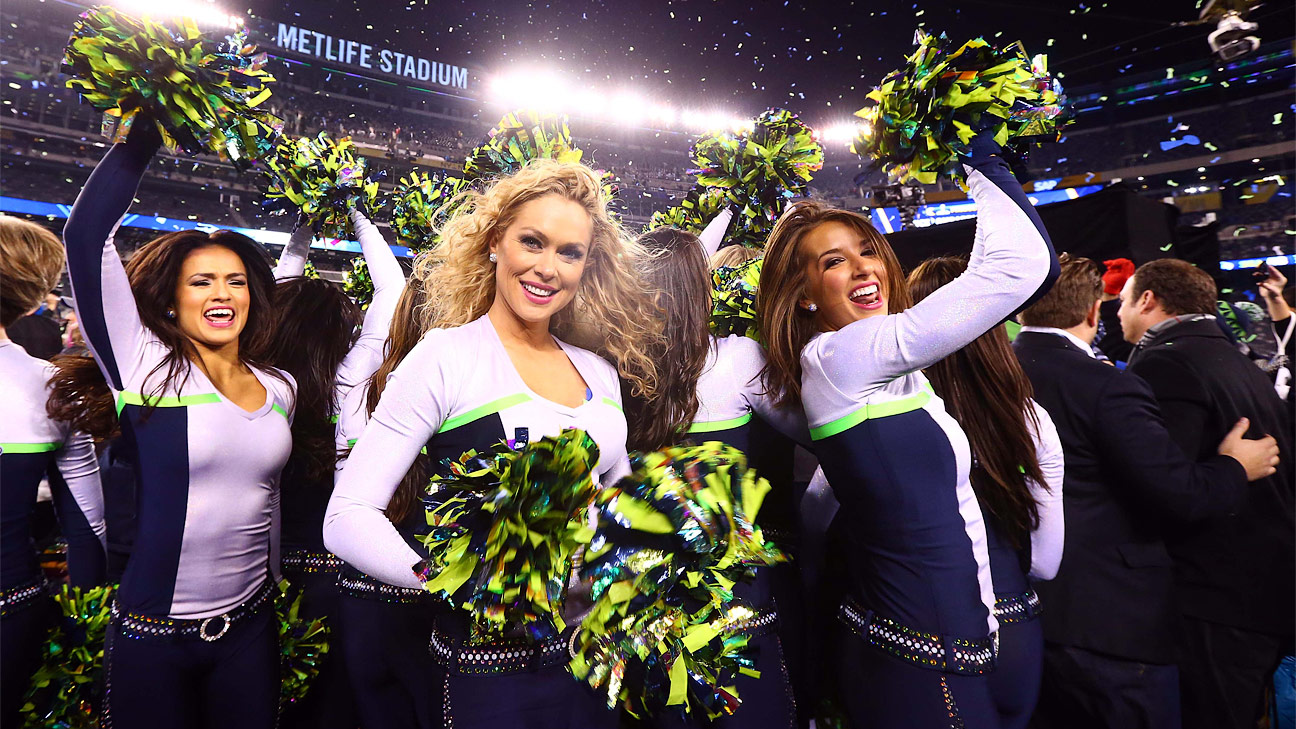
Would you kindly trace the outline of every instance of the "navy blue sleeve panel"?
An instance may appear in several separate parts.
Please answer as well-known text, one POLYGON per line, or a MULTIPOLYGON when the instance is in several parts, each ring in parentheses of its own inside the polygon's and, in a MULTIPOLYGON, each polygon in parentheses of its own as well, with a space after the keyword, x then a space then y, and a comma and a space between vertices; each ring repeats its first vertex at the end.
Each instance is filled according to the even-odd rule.
POLYGON ((106 556, 104 524, 101 510, 98 520, 98 532, 82 509, 63 475, 57 467, 52 467, 47 474, 52 496, 52 501, 61 530, 67 542, 67 566, 71 585, 75 587, 89 587, 104 584, 106 577, 106 556))
POLYGON ((1189 523, 1230 513, 1242 503, 1247 486, 1245 470, 1234 458, 1218 455, 1194 463, 1172 436, 1149 386, 1134 374, 1114 376, 1093 404, 1096 412, 1093 421, 1105 424, 1097 429, 1098 447, 1113 481, 1150 508, 1176 522, 1189 523))
POLYGON ((75 298, 79 324, 86 339, 110 384, 119 391, 124 388, 120 357, 127 343, 113 341, 114 336, 130 325, 141 328, 131 295, 122 301, 121 288, 129 295, 129 285, 119 260, 112 270, 105 270, 106 249, 113 249, 112 237, 117 224, 128 210, 144 173, 162 141, 153 123, 137 123, 126 142, 114 145, 95 168, 71 210, 63 232, 69 275, 75 298), (118 309, 129 305, 129 312, 118 309))
POLYGON ((1060 268, 1051 239, 1040 217, 1008 165, 1001 155, 1001 149, 989 133, 982 133, 973 139, 970 145, 971 155, 963 162, 966 166, 978 171, 999 188, 1020 207, 1037 229, 1049 251, 1050 265, 1048 274, 1039 288, 1018 311, 1025 309, 1045 295, 1051 288, 1060 274, 1060 268))

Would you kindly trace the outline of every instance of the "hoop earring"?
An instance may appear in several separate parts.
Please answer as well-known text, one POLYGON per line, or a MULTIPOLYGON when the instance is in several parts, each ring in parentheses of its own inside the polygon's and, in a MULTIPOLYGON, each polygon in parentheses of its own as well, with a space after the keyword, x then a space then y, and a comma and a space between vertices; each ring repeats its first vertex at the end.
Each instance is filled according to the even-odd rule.
POLYGON ((497 254, 493 252, 490 252, 488 258, 491 263, 496 263, 498 259, 497 258, 497 254))

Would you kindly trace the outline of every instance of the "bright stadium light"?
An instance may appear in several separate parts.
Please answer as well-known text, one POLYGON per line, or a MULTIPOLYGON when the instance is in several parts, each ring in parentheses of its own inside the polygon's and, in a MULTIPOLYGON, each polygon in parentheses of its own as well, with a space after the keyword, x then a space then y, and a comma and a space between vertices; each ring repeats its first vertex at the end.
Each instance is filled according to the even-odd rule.
POLYGON ((853 123, 849 122, 836 124, 824 128, 820 135, 820 141, 827 143, 836 144, 851 143, 860 132, 866 135, 871 131, 868 123, 853 123))
POLYGON ((642 124, 649 111, 649 106, 643 98, 629 91, 619 93, 613 97, 608 109, 608 115, 615 121, 622 124, 631 125, 642 124))
POLYGON ((234 29, 243 26, 243 20, 241 16, 230 14, 219 7, 211 0, 114 0, 115 5, 130 15, 155 19, 192 18, 200 26, 234 29))
POLYGON ((573 92, 566 81, 555 73, 547 71, 520 73, 497 76, 491 80, 489 87, 493 100, 506 106, 531 108, 541 111, 559 111, 566 107, 573 92))

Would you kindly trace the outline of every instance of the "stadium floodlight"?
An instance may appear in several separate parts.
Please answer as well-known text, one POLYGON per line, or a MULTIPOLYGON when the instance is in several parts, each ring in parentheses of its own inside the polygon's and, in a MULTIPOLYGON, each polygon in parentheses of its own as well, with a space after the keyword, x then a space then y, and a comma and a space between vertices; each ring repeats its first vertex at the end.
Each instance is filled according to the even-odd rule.
POLYGON ((666 126, 674 126, 677 119, 677 115, 674 109, 665 105, 654 105, 651 110, 650 117, 653 121, 660 123, 666 126))
POLYGON ((200 26, 234 29, 243 26, 243 20, 241 16, 231 14, 220 8, 211 0, 113 0, 113 4, 130 15, 158 19, 191 18, 200 26))
POLYGON ((832 125, 824 128, 819 137, 822 142, 834 144, 848 144, 854 140, 858 134, 862 133, 866 135, 872 130, 867 123, 858 123, 846 122, 832 125))
POLYGON ((644 98, 632 92, 623 91, 613 97, 608 109, 608 115, 617 123, 627 125, 641 124, 649 112, 649 106, 644 98))

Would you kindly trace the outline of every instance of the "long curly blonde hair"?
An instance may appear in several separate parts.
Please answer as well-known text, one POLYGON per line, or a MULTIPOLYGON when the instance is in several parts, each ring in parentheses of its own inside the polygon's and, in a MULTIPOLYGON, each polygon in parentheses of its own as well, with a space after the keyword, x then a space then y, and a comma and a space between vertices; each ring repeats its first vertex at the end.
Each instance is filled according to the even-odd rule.
POLYGON ((619 222, 608 214, 609 201, 596 174, 583 165, 538 158, 512 176, 500 179, 483 192, 470 191, 439 231, 440 244, 415 262, 412 277, 422 286, 427 298, 416 314, 423 331, 460 326, 484 316, 496 296, 495 267, 488 259, 490 245, 500 239, 524 203, 554 193, 583 206, 594 224, 587 262, 574 302, 552 317, 551 330, 559 339, 591 348, 611 359, 633 393, 650 398, 657 391, 658 367, 650 355, 663 337, 662 312, 655 306, 654 297, 638 271, 645 254, 641 246, 626 235, 619 222))

